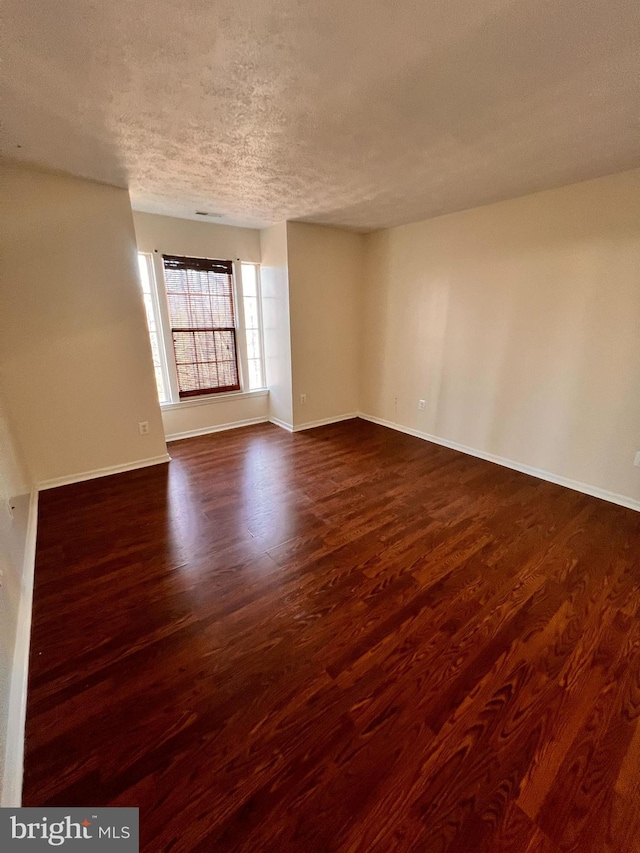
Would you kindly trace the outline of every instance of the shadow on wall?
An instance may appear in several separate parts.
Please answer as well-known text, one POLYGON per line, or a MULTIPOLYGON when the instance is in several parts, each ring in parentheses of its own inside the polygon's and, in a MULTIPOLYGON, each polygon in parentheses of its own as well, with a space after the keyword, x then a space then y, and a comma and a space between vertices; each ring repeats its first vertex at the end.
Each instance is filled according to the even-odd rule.
POLYGON ((609 342, 629 337, 638 318, 624 307, 634 301, 612 300, 603 284, 615 260, 589 253, 588 243, 576 243, 576 251, 556 260, 553 270, 546 271, 550 280, 577 280, 583 284, 579 290, 546 286, 544 270, 540 269, 540 285, 534 288, 522 272, 523 258, 514 256, 506 261, 508 268, 488 283, 474 270, 457 271, 455 280, 456 322, 446 326, 450 286, 431 280, 417 316, 422 333, 418 350, 426 367, 423 387, 427 389, 427 432, 469 444, 469 422, 473 422, 474 446, 510 459, 559 471, 593 449, 603 477, 609 468, 607 427, 616 421, 633 397, 633 388, 624 389, 607 380, 607 376, 629 376, 622 363, 617 371, 616 362, 624 359, 624 349, 612 350, 609 342), (593 439, 598 447, 576 447, 574 435, 583 417, 597 415, 598 429, 593 439), (482 293, 482 315, 488 322, 478 323, 478 293, 482 293), (446 368, 446 386, 442 393, 443 372, 446 368), (527 447, 527 459, 522 458, 522 447, 527 447), (602 273, 593 276, 598 265, 602 273))
POLYGON ((637 469, 633 469, 640 405, 637 384, 640 367, 637 330, 640 320, 637 280, 637 191, 640 172, 629 172, 369 235, 367 280, 364 292, 363 413, 458 445, 637 500, 637 469), (394 394, 399 399, 398 411, 393 411, 394 394), (427 402, 423 411, 418 406, 419 398, 427 402))

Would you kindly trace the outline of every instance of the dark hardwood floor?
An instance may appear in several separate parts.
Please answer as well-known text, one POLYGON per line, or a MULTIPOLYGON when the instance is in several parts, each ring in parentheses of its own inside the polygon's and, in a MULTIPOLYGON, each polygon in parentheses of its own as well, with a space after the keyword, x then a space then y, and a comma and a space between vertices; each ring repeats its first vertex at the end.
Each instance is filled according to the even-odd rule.
POLYGON ((143 851, 515 851, 640 851, 640 514, 358 420, 292 435, 268 424, 175 443, 170 464, 45 492, 41 496, 27 729, 24 805, 139 805, 143 851))

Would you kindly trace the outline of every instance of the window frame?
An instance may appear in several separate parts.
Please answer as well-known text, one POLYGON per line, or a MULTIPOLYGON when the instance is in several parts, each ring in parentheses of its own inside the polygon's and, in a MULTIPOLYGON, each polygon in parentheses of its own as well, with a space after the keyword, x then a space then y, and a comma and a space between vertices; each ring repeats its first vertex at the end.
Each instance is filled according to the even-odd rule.
POLYGON ((238 364, 240 383, 240 390, 244 391, 248 390, 248 382, 249 378, 248 367, 248 359, 243 296, 241 261, 232 261, 232 269, 234 312, 236 323, 236 333, 238 364))
MULTIPOLYGON (((238 311, 234 265, 232 261, 162 253, 162 257, 166 299, 171 330, 172 350, 179 390, 179 400, 242 391, 241 346, 240 334, 242 326, 238 311), (180 286, 177 292, 172 287, 170 296, 168 285, 168 274, 174 269, 179 270, 179 275, 190 272, 205 273, 205 278, 210 271, 218 273, 215 266, 224 267, 223 275, 229 288, 225 301, 229 300, 233 322, 224 327, 216 324, 210 316, 202 316, 203 323, 196 325, 189 324, 185 325, 172 315, 170 304, 172 295, 176 295, 180 301, 180 286), (230 334, 233 341, 232 347, 229 348, 233 355, 233 364, 236 381, 225 385, 211 385, 195 387, 187 389, 180 387, 180 369, 184 365, 196 366, 201 363, 196 353, 195 341, 199 333, 209 333, 214 341, 217 333, 230 334), (185 335, 192 336, 194 363, 184 362, 180 359, 180 349, 176 340, 185 335)), ((191 305, 191 298, 187 296, 187 303, 191 305)), ((218 365, 217 355, 214 363, 218 365)), ((213 349, 217 352, 217 343, 213 349)))
MULTIPOLYGON (((256 297, 258 316, 258 328, 260 349, 261 383, 261 388, 266 388, 266 366, 264 342, 264 331, 261 278, 261 265, 251 262, 244 262, 240 261, 237 266, 253 266, 255 271, 256 291, 256 297)), ((245 296, 243 285, 241 289, 242 297, 243 325, 244 343, 244 351, 247 361, 247 385, 249 384, 248 355, 248 348, 246 338, 246 321, 244 315, 244 300, 245 296)), ((241 282, 242 280, 242 271, 241 273, 241 282)))
MULTIPOLYGON (((144 258, 146 265, 150 289, 152 308, 155 323, 161 372, 163 383, 168 399, 164 401, 159 401, 161 406, 170 404, 172 400, 172 392, 169 368, 165 343, 164 319, 162 313, 154 261, 152 253, 138 251, 138 259, 144 258)), ((144 294, 141 281, 140 288, 144 298, 144 294)))
MULTIPOLYGON (((143 255, 148 259, 147 264, 151 271, 150 282, 153 293, 154 308, 157 307, 156 324, 159 331, 159 347, 165 385, 169 393, 169 400, 160 404, 162 409, 185 407, 232 399, 267 395, 268 391, 265 384, 264 340, 260 272, 260 265, 254 262, 237 259, 232 262, 232 285, 238 370, 240 385, 240 391, 225 391, 196 394, 181 398, 174 350, 171 321, 169 310, 163 258, 163 252, 156 250, 149 252, 139 250, 137 255, 143 255), (260 328, 261 362, 263 387, 249 390, 249 378, 247 345, 242 282, 242 263, 255 266, 260 328)), ((202 256, 192 254, 181 257, 209 259, 202 256)), ((180 254, 166 252, 165 254, 180 254)))

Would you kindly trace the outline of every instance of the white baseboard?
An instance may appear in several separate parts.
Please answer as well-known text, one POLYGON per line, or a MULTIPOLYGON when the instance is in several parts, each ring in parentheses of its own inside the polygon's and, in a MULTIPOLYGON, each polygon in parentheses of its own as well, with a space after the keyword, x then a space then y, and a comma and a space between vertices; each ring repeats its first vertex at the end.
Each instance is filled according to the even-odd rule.
POLYGON ((30 496, 24 558, 21 581, 17 620, 17 629, 9 688, 6 743, 0 807, 19 807, 21 803, 23 774, 25 729, 29 657, 36 548, 38 503, 38 491, 33 489, 30 496))
POLYGON ((306 430, 339 422, 359 417, 359 412, 354 412, 346 414, 309 422, 302 423, 295 426, 289 423, 274 417, 270 417, 268 421, 292 433, 306 430))
POLYGON ((166 441, 175 441, 189 438, 243 427, 256 424, 265 423, 269 420, 265 417, 257 417, 255 418, 245 419, 238 421, 181 432, 166 435, 166 441))
POLYGON ((294 431, 293 425, 272 416, 268 418, 268 421, 291 433, 294 431))
POLYGON ((357 418, 360 415, 356 412, 351 413, 300 424, 294 426, 292 431, 297 432, 344 421, 357 418))
POLYGON ((358 416, 363 419, 427 441, 479 458, 555 484, 640 512, 640 500, 615 493, 539 469, 499 456, 464 445, 392 422, 360 412, 358 416))
POLYGON ((162 454, 162 455, 132 462, 108 467, 58 478, 55 478, 39 482, 37 487, 39 491, 80 482, 111 475, 135 470, 172 461, 168 454, 162 454))

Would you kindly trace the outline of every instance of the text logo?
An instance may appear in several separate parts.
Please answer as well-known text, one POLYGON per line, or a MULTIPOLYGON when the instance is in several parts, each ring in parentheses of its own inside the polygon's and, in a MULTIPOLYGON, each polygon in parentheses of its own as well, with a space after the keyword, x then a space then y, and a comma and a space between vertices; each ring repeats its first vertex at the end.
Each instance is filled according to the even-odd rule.
POLYGON ((57 808, 8 808, 0 809, 0 851, 22 851, 26 852, 56 849, 83 851, 119 851, 123 853, 139 853, 139 817, 137 808, 97 808, 89 809, 57 808))

